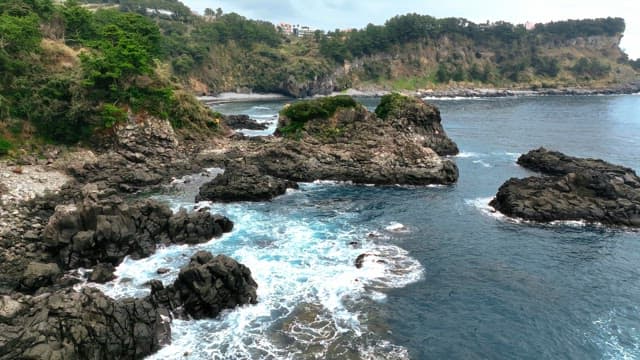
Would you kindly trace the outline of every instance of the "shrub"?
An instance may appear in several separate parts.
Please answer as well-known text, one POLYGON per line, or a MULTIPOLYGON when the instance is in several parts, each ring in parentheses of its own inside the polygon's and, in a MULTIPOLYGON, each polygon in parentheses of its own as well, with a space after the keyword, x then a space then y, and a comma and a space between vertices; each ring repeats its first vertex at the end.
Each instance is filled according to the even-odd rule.
POLYGON ((413 100, 406 96, 402 95, 398 93, 392 93, 383 96, 378 106, 375 110, 375 114, 382 119, 386 119, 392 112, 398 108, 403 106, 407 102, 413 100))
POLYGON ((337 95, 339 96, 327 97, 318 99, 301 101, 292 104, 281 111, 281 115, 283 115, 293 122, 304 123, 313 119, 326 119, 335 114, 338 108, 351 108, 357 106, 357 102, 349 96, 345 95, 337 95))
POLYGON ((571 69, 575 75, 590 78, 600 78, 608 75, 611 70, 611 66, 596 59, 589 59, 584 57, 579 59, 575 65, 571 69))
POLYGON ((282 110, 279 115, 285 116, 290 122, 289 124, 279 129, 278 132, 285 135, 298 132, 303 128, 305 123, 314 119, 327 119, 335 114, 336 111, 341 108, 355 108, 358 104, 352 97, 345 95, 339 95, 337 96, 328 97, 317 99, 300 101, 292 104, 282 110))
POLYGON ((7 155, 9 151, 13 146, 13 144, 8 140, 1 137, 0 138, 0 156, 2 156, 7 155))
POLYGON ((126 111, 114 105, 110 104, 103 104, 101 113, 103 122, 102 125, 105 128, 111 128, 116 124, 125 122, 127 120, 127 116, 126 111))

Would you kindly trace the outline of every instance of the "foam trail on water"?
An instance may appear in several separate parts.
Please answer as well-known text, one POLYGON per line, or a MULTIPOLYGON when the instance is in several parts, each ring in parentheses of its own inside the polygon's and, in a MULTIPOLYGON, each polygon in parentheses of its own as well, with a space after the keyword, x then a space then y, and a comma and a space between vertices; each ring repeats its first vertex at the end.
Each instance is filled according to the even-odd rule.
POLYGON ((173 202, 172 208, 209 206, 212 212, 221 212, 235 221, 235 229, 232 233, 197 246, 172 246, 161 249, 150 258, 139 260, 126 259, 117 269, 118 279, 104 285, 95 285, 112 297, 143 296, 149 292, 144 284, 151 279, 159 279, 166 284, 173 282, 180 267, 185 265, 192 254, 201 249, 226 254, 249 267, 258 285, 258 304, 226 311, 217 319, 193 321, 174 321, 172 325, 172 344, 149 359, 178 359, 188 352, 190 359, 256 359, 345 358, 408 359, 407 350, 384 340, 385 334, 368 328, 369 305, 385 299, 385 289, 403 287, 424 278, 424 268, 403 249, 383 242, 386 237, 366 235, 376 230, 352 225, 359 213, 346 205, 347 201, 330 199, 323 205, 309 196, 333 184, 304 184, 301 191, 290 193, 276 200, 281 203, 242 203, 230 204, 173 202), (355 267, 355 259, 366 253, 360 269, 355 267), (172 270, 161 276, 156 270, 162 266, 172 270))
POLYGON ((481 155, 480 153, 472 152, 461 151, 461 152, 454 156, 452 157, 463 158, 473 158, 480 157, 481 155))
POLYGON ((492 165, 488 163, 483 160, 477 160, 473 161, 474 164, 478 164, 481 165, 486 168, 490 168, 493 167, 492 165))

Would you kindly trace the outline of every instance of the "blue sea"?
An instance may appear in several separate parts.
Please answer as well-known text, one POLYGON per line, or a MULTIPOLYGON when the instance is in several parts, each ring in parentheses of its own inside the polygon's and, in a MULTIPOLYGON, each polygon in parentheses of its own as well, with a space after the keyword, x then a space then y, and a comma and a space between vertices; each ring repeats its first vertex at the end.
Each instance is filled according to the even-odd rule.
MULTIPOLYGON (((411 187, 395 186, 379 187, 330 182, 306 183, 269 203, 193 203, 200 175, 177 185, 174 193, 158 196, 170 202, 175 209, 209 206, 213 212, 225 214, 235 222, 234 232, 199 246, 174 246, 162 249, 150 258, 135 261, 128 259, 116 270, 119 279, 99 287, 113 297, 140 296, 149 292, 143 283, 156 278, 170 284, 193 253, 201 249, 230 255, 250 268, 258 284, 259 304, 224 312, 218 319, 193 321, 173 320, 173 342, 149 359, 640 359, 640 231, 579 223, 534 224, 506 218, 490 211, 487 204, 507 178, 533 175, 515 163, 520 154, 541 146, 578 156, 595 157, 640 170, 640 95, 575 97, 567 96, 444 100, 428 100, 440 107, 445 129, 462 151, 454 159, 460 170, 460 180, 453 186, 411 187), (360 270, 353 263, 360 254, 368 254, 360 270), (171 267, 168 275, 157 275, 156 268, 171 267)), ((246 134, 262 135, 274 130, 277 111, 284 105, 283 101, 221 104, 214 108, 224 113, 244 113, 270 125, 270 130, 246 134)), ((380 99, 365 98, 360 100, 372 109, 380 99)))

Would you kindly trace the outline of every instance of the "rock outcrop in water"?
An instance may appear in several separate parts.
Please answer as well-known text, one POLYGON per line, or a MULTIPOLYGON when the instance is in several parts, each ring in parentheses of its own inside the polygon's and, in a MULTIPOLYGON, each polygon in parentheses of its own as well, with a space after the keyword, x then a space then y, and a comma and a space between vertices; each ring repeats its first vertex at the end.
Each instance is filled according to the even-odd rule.
MULTIPOLYGON (((263 138, 258 141, 239 142, 222 154, 212 154, 212 161, 255 168, 263 175, 294 181, 332 180, 381 185, 399 184, 418 185, 454 183, 458 177, 457 167, 451 160, 442 158, 439 154, 448 155, 457 153, 457 146, 448 138, 441 125, 439 111, 421 100, 394 94, 383 98, 384 110, 377 115, 347 96, 325 98, 295 103, 281 112, 275 138, 263 138)), ((261 186, 262 181, 255 181, 255 177, 249 177, 245 183, 247 187, 261 186)))
POLYGON ((288 188, 298 188, 297 183, 287 180, 278 178, 260 173, 256 166, 241 166, 233 165, 227 167, 224 173, 218 176, 201 186, 195 200, 196 202, 205 200, 226 202, 239 201, 264 201, 269 200, 276 196, 284 194, 288 188))
POLYGON ((251 272, 247 267, 224 255, 218 255, 214 257, 210 252, 200 251, 191 257, 190 263, 181 269, 177 279, 171 286, 164 288, 161 282, 156 280, 151 283, 152 291, 150 298, 156 303, 168 309, 175 315, 179 317, 192 317, 197 319, 215 317, 223 310, 233 308, 240 305, 257 303, 257 284, 251 276, 251 272))
POLYGON ((512 178, 502 185, 490 205, 506 215, 534 221, 546 222, 558 220, 581 220, 612 225, 619 225, 636 227, 640 226, 640 179, 632 169, 608 163, 602 160, 571 157, 561 153, 540 148, 521 156, 518 160, 518 164, 531 170, 540 172, 546 176, 521 179, 512 178))
POLYGON ((115 300, 106 296, 97 289, 85 288, 78 292, 68 289, 35 296, 17 294, 0 296, 0 359, 140 359, 158 350, 162 345, 170 343, 170 316, 185 318, 207 318, 217 316, 221 310, 257 302, 256 285, 248 268, 223 255, 214 256, 208 252, 198 252, 191 259, 191 263, 181 269, 178 279, 170 286, 165 289, 159 281, 152 281, 152 294, 146 298, 115 300))

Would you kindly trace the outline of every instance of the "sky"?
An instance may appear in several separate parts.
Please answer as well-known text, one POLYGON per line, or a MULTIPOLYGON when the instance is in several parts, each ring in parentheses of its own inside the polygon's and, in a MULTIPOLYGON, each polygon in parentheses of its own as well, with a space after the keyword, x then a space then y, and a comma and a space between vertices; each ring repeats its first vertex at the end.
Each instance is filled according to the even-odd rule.
POLYGON ((388 19, 396 15, 411 13, 430 15, 438 18, 447 17, 463 17, 477 23, 502 20, 514 23, 559 21, 558 20, 608 17, 623 17, 626 21, 626 30, 621 46, 632 59, 640 58, 640 0, 436 0, 407 0, 395 1, 373 0, 321 0, 315 1, 297 0, 264 1, 258 0, 181 0, 193 10, 203 14, 204 8, 221 9, 225 12, 235 12, 248 18, 266 20, 275 23, 284 22, 310 26, 317 29, 328 30, 365 27, 368 23, 382 24, 388 19))

